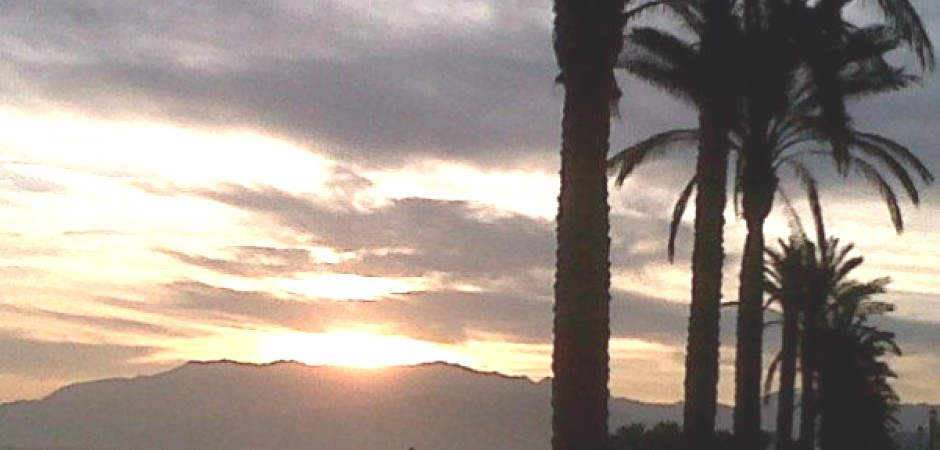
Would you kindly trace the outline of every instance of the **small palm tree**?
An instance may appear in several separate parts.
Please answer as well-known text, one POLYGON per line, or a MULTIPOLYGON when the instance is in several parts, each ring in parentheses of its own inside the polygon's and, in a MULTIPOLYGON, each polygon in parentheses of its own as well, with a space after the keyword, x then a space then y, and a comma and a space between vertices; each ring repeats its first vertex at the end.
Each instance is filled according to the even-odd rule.
MULTIPOLYGON (((768 251, 768 293, 783 308, 784 324, 782 348, 770 369, 768 384, 771 380, 771 373, 779 366, 781 375, 778 417, 778 423, 789 423, 792 431, 795 370, 797 358, 801 362, 804 392, 802 420, 816 422, 818 414, 821 426, 820 443, 823 449, 843 449, 886 448, 894 434, 896 423, 891 415, 897 404, 897 397, 887 381, 893 375, 884 362, 878 359, 890 353, 900 354, 891 334, 867 325, 865 305, 873 302, 872 297, 885 291, 889 279, 883 278, 861 283, 847 278, 862 262, 862 257, 847 257, 853 246, 840 246, 838 239, 830 239, 822 251, 803 236, 780 242, 779 251, 768 251)), ((778 438, 778 449, 790 448, 789 433, 778 438)))
POLYGON ((883 360, 886 355, 901 355, 893 334, 862 323, 855 323, 848 326, 822 328, 818 336, 818 381, 820 426, 819 443, 822 450, 856 449, 861 450, 882 450, 895 448, 895 439, 898 423, 894 416, 900 400, 888 381, 897 376, 883 360))
POLYGON ((782 349, 768 368, 767 390, 777 369, 781 372, 777 422, 777 448, 783 450, 791 448, 796 368, 799 359, 802 385, 801 400, 801 448, 815 448, 817 416, 821 418, 826 449, 859 448, 847 435, 864 436, 863 443, 884 442, 893 436, 893 420, 890 415, 898 399, 886 381, 891 375, 884 363, 876 360, 889 352, 900 354, 893 342, 893 334, 879 331, 866 323, 870 311, 884 310, 885 303, 873 301, 873 296, 884 293, 889 280, 884 278, 861 282, 850 279, 851 272, 864 262, 861 256, 850 256, 854 245, 844 245, 836 238, 827 238, 815 186, 811 184, 808 189, 818 245, 809 240, 798 218, 791 213, 794 233, 787 242, 779 241, 779 250, 768 250, 765 288, 770 298, 768 305, 777 303, 783 311, 782 349), (851 431, 839 417, 851 417, 858 422, 851 426, 856 429, 866 420, 870 422, 864 431, 851 431), (847 405, 854 405, 854 412, 848 415, 838 407, 847 405))

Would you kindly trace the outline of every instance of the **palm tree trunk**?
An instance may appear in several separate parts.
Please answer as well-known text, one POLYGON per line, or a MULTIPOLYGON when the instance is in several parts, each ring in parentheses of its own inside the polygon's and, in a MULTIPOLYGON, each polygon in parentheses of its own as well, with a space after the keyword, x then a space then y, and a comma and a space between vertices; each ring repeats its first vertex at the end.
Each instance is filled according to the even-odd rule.
POLYGON ((814 450, 816 439, 816 422, 818 411, 815 384, 815 377, 816 371, 813 363, 814 353, 813 344, 815 332, 815 326, 813 322, 815 315, 807 311, 804 315, 804 322, 803 331, 800 342, 801 400, 799 450, 814 450))
POLYGON ((733 428, 736 445, 739 450, 753 450, 762 448, 766 444, 761 428, 760 389, 762 374, 764 271, 764 255, 765 247, 763 227, 772 207, 777 184, 777 179, 773 169, 771 150, 768 146, 765 130, 769 129, 771 116, 769 108, 768 92, 762 92, 758 89, 764 80, 749 80, 753 83, 748 92, 749 126, 743 153, 745 159, 741 176, 743 192, 742 204, 747 233, 739 278, 738 310, 736 336, 735 385, 735 404, 733 412, 733 428))
POLYGON ((696 165, 696 186, 694 236, 692 260, 692 289, 685 365, 683 429, 685 450, 715 450, 717 446, 715 431, 715 417, 717 406, 717 387, 719 378, 720 320, 721 292, 724 256, 723 237, 729 144, 728 135, 737 110, 726 70, 733 56, 732 45, 737 28, 732 12, 732 3, 728 0, 706 0, 703 11, 705 28, 701 40, 701 57, 709 63, 701 75, 703 85, 711 87, 699 111, 699 127, 701 134, 696 165))
POLYGON ((794 402, 795 398, 796 365, 798 341, 798 316, 795 309, 795 305, 783 305, 783 322, 780 369, 780 386, 778 400, 776 439, 776 450, 790 450, 792 446, 794 402))
POLYGON ((684 418, 684 433, 687 450, 711 450, 716 448, 715 435, 715 416, 717 405, 717 387, 719 374, 720 320, 720 306, 723 259, 723 234, 728 152, 726 114, 721 108, 713 112, 705 112, 699 117, 702 134, 696 169, 697 178, 695 232, 692 260, 692 301, 690 307, 686 363, 684 418))
POLYGON ((737 326, 737 350, 735 380, 735 405, 733 413, 733 427, 738 450, 752 450, 762 448, 760 397, 760 382, 762 373, 763 297, 763 271, 764 249, 763 220, 758 217, 754 222, 749 223, 741 269, 739 292, 739 304, 737 326))
POLYGON ((581 1, 556 0, 556 54, 565 91, 562 125, 561 182, 557 228, 552 400, 553 408, 553 450, 605 450, 608 441, 609 319, 610 284, 609 241, 606 164, 610 126, 610 107, 617 95, 613 64, 622 44, 620 17, 624 1, 608 0, 581 1))

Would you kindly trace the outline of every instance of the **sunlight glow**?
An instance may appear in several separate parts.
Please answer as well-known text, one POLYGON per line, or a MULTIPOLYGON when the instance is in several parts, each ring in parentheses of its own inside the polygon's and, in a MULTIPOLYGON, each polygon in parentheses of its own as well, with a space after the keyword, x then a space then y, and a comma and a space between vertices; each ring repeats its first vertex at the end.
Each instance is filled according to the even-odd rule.
POLYGON ((328 333, 316 334, 293 333, 273 335, 265 338, 259 347, 260 358, 266 361, 293 360, 310 365, 326 365, 363 368, 375 368, 388 366, 407 365, 440 361, 464 365, 471 365, 475 362, 468 357, 438 344, 395 335, 383 335, 369 332, 351 331, 335 331, 328 333))
POLYGON ((321 274, 311 275, 296 279, 280 279, 274 280, 275 287, 292 294, 304 297, 318 299, 323 298, 335 300, 379 300, 391 295, 427 290, 427 283, 421 278, 387 278, 335 273, 333 274, 321 274))
POLYGON ((267 184, 296 192, 321 192, 329 178, 333 163, 287 141, 250 131, 190 128, 153 122, 100 120, 58 111, 36 116, 13 109, 0 109, 0 121, 5 124, 0 144, 6 151, 1 164, 19 167, 34 166, 96 174, 104 177, 119 178, 133 177, 138 180, 158 179, 180 184, 201 185, 216 183, 267 184))

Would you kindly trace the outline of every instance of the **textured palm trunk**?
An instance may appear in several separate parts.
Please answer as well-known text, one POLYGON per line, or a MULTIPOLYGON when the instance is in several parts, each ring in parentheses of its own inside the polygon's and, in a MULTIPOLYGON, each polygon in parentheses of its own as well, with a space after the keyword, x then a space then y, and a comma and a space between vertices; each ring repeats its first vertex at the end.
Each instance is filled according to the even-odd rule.
POLYGON ((617 95, 613 64, 622 44, 620 18, 623 2, 604 0, 587 1, 557 0, 555 5, 556 17, 556 51, 565 92, 562 126, 561 179, 557 228, 552 400, 553 410, 553 432, 552 445, 554 450, 605 450, 608 441, 609 317, 609 290, 610 278, 606 163, 610 125, 610 105, 617 95))
POLYGON ((701 41, 701 58, 709 63, 702 75, 704 84, 712 89, 700 107, 699 124, 701 134, 696 165, 696 186, 694 236, 692 260, 692 287, 685 366, 683 432, 686 450, 713 450, 717 448, 715 433, 715 417, 717 406, 717 387, 719 379, 720 309, 724 255, 723 236, 729 145, 728 134, 736 109, 728 75, 725 71, 729 66, 736 27, 731 2, 727 0, 707 0, 704 9, 705 28, 701 41))
MULTIPOLYGON (((747 226, 747 233, 739 277, 739 302, 736 333, 735 384, 735 404, 733 412, 733 428, 737 450, 756 450, 762 448, 767 444, 761 429, 760 389, 762 376, 764 274, 764 259, 765 243, 763 228, 772 206, 777 183, 772 164, 772 150, 769 146, 765 135, 770 126, 771 87, 766 84, 767 77, 758 77, 754 75, 748 80, 751 84, 748 94, 749 129, 744 148, 744 162, 742 178, 743 197, 742 201, 744 218, 747 226)), ((755 74, 763 73, 758 69, 755 74)))
POLYGON ((793 443, 793 420, 795 395, 796 365, 798 350, 798 315, 791 300, 787 300, 792 304, 783 306, 783 320, 780 369, 780 383, 777 414, 776 445, 777 450, 791 450, 793 443))
POLYGON ((757 450, 762 446, 760 399, 760 383, 762 372, 762 336, 763 332, 762 293, 764 241, 763 228, 763 220, 757 220, 756 223, 749 223, 740 277, 739 307, 737 325, 737 350, 735 378, 735 404, 733 415, 735 439, 740 450, 757 450))
POLYGON ((692 299, 690 307, 686 363, 684 417, 684 433, 687 450, 712 450, 716 448, 715 435, 715 416, 717 404, 717 386, 719 378, 720 314, 722 271, 724 257, 723 234, 728 152, 726 113, 719 108, 715 112, 700 114, 700 127, 702 134, 696 169, 697 178, 695 232, 692 260, 692 299))
POLYGON ((815 379, 815 368, 813 363, 814 353, 813 343, 815 332, 815 326, 812 318, 816 316, 807 312, 803 319, 804 324, 800 342, 800 357, 801 395, 799 450, 814 450, 816 439, 816 423, 818 412, 815 379))

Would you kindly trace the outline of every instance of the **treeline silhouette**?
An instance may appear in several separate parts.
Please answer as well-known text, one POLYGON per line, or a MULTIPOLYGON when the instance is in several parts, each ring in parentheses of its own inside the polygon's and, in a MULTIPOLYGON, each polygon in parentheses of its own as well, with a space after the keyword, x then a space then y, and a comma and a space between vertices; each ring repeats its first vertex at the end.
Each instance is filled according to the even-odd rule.
MULTIPOLYGON (((664 421, 649 427, 643 423, 637 422, 617 428, 610 436, 608 450, 684 450, 681 426, 677 422, 669 421, 664 421)), ((732 434, 726 430, 719 430, 717 434, 718 450, 731 450, 733 442, 732 434)))

